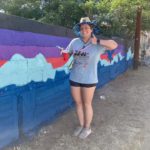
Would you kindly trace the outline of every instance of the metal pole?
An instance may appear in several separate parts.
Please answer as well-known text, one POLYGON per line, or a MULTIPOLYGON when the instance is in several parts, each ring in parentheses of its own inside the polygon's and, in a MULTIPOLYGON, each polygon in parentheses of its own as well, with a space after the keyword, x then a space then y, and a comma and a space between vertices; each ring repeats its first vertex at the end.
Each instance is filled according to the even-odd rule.
POLYGON ((134 50, 134 58, 133 69, 136 70, 138 69, 139 61, 139 55, 140 43, 140 39, 141 25, 141 20, 142 8, 140 5, 137 9, 136 25, 135 35, 134 50))

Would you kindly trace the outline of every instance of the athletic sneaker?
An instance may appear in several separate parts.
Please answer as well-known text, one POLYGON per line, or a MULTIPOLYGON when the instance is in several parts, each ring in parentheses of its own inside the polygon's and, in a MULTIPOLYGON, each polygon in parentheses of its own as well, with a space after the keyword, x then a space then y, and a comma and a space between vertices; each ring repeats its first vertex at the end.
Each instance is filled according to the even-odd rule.
POLYGON ((80 132, 79 138, 84 139, 88 137, 92 132, 91 128, 84 128, 81 133, 80 132))
POLYGON ((78 136, 81 132, 83 128, 82 126, 78 126, 75 130, 74 132, 74 136, 78 136))

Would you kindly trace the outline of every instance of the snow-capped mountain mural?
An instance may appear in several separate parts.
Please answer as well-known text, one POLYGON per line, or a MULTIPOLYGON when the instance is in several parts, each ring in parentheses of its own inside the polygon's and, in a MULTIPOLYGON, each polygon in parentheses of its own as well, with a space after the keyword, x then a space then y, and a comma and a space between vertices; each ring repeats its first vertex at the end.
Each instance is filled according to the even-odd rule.
MULTIPOLYGON (((20 54, 17 54, 13 55, 11 59, 6 63, 2 66, 0 68, 0 88, 13 84, 14 84, 17 86, 22 86, 31 82, 32 81, 38 82, 41 81, 45 81, 48 79, 55 79, 55 72, 58 71, 64 70, 68 75, 69 71, 69 67, 73 59, 73 56, 68 59, 64 65, 60 67, 54 68, 51 63, 48 63, 45 58, 43 54, 39 53, 41 54, 37 54, 34 58, 26 58, 20 54)), ((121 60, 126 57, 124 56, 122 56, 121 53, 119 53, 115 55, 112 60, 106 59, 101 59, 101 55, 100 58, 100 64, 103 66, 107 66, 112 65, 120 60, 121 60)), ((133 58, 133 55, 131 51, 131 48, 129 48, 129 49, 126 55, 127 55, 126 59, 127 61, 133 58)))
POLYGON ((31 82, 32 81, 38 82, 41 81, 45 81, 48 79, 54 79, 55 77, 55 72, 58 71, 64 70, 67 75, 69 73, 69 69, 68 67, 71 62, 71 60, 74 58, 70 58, 62 67, 54 68, 53 67, 51 64, 46 61, 45 57, 41 54, 36 55, 34 58, 26 58, 23 56, 19 54, 15 54, 11 59, 0 68, 0 88, 13 84, 14 84, 17 86, 22 86, 31 82))

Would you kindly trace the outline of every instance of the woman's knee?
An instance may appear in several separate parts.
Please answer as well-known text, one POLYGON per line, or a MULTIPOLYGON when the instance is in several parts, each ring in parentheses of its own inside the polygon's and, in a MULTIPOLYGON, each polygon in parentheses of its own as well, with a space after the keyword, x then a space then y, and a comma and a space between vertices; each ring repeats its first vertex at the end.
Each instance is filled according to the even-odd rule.
POLYGON ((87 108, 92 107, 92 102, 84 102, 84 106, 87 108))
POLYGON ((78 107, 82 107, 83 106, 83 102, 81 100, 79 101, 75 101, 76 106, 78 107))

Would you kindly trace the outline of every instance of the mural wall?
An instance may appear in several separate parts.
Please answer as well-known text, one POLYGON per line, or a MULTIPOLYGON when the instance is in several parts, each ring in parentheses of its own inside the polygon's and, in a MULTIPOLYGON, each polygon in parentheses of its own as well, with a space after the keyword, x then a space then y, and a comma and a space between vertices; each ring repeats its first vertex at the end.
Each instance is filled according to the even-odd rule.
POLYGON ((54 79, 56 70, 65 70, 64 66, 66 63, 68 59, 66 60, 61 56, 60 55, 60 50, 56 47, 58 44, 63 47, 66 47, 69 42, 70 42, 71 38, 46 35, 28 32, 22 32, 10 30, 2 29, 0 29, 0 84, 0 88, 13 84, 17 86, 21 86, 29 83, 32 81, 45 81, 50 78, 50 79, 54 79))
MULTIPOLYGON (((63 56, 60 55, 60 51, 57 47, 58 45, 65 48, 68 44, 72 38, 69 34, 65 36, 64 31, 59 32, 60 35, 50 34, 42 34, 41 31, 38 34, 38 27, 36 33, 31 31, 30 29, 25 29, 24 31, 18 30, 24 28, 22 23, 19 29, 18 24, 15 28, 17 21, 15 22, 16 18, 11 16, 5 16, 11 18, 14 22, 11 27, 0 27, 0 134, 0 148, 9 144, 23 136, 27 136, 43 123, 51 121, 69 108, 73 106, 73 101, 70 93, 69 80, 68 80, 70 71, 68 67, 70 64, 73 58, 67 55, 63 56)), ((103 85, 116 78, 120 74, 126 71, 132 64, 133 55, 130 46, 127 51, 121 43, 116 49, 112 51, 107 51, 103 54, 99 56, 98 74, 99 80, 97 87, 98 88, 102 87, 103 85)), ((29 22, 31 21, 23 19, 23 21, 29 22)), ((42 28, 46 27, 43 23, 42 28)), ((22 20, 20 17, 20 23, 22 20)), ((34 24, 38 24, 37 22, 34 24)))

